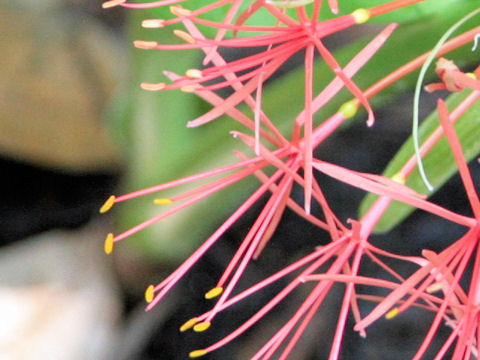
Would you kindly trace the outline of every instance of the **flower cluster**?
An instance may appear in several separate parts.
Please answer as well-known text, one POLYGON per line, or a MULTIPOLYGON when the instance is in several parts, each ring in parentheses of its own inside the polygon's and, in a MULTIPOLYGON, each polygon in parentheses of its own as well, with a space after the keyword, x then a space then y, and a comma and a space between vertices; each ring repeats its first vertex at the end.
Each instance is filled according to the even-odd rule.
MULTIPOLYGON (((367 111, 366 126, 373 126, 375 117, 369 99, 421 66, 429 54, 424 54, 363 90, 351 79, 379 50, 398 26, 394 23, 385 27, 345 65, 341 66, 324 43, 326 37, 367 22, 372 18, 413 5, 422 0, 394 0, 375 7, 358 9, 349 14, 321 20, 322 0, 284 0, 218 0, 193 10, 178 5, 183 0, 165 0, 146 3, 128 3, 124 0, 114 0, 104 3, 104 7, 150 8, 170 5, 171 19, 147 19, 141 24, 146 28, 162 28, 175 24, 182 25, 185 30, 174 29, 174 33, 183 43, 166 45, 155 41, 136 40, 135 47, 148 50, 198 49, 204 52, 203 68, 185 69, 185 74, 181 75, 165 70, 166 82, 142 83, 141 88, 150 91, 180 90, 193 93, 211 105, 211 110, 186 124, 190 127, 201 126, 225 114, 244 128, 230 133, 249 149, 249 155, 234 150, 237 160, 229 165, 117 197, 112 195, 99 210, 104 213, 116 204, 136 197, 148 195, 189 183, 203 182, 193 189, 169 198, 156 198, 155 204, 171 206, 166 211, 118 235, 108 234, 105 243, 105 253, 111 253, 116 243, 155 223, 248 177, 255 177, 260 184, 210 237, 168 277, 146 290, 147 309, 152 309, 245 212, 268 195, 267 200, 215 286, 204 295, 208 299, 219 298, 212 309, 187 321, 180 329, 200 332, 208 329, 219 313, 281 278, 289 277, 289 284, 228 336, 205 348, 190 352, 191 357, 202 356, 230 342, 256 323, 288 295, 306 282, 316 282, 311 291, 292 316, 251 359, 268 359, 277 354, 281 360, 287 357, 335 284, 344 282, 345 286, 329 359, 339 359, 347 319, 351 313, 356 323, 355 330, 365 337, 367 327, 382 316, 391 319, 412 306, 418 306, 437 314, 415 357, 421 359, 441 323, 452 327, 451 335, 436 357, 440 360, 455 341, 454 359, 468 359, 478 353, 480 302, 480 252, 478 248, 480 204, 461 146, 453 125, 480 97, 479 71, 466 75, 451 61, 441 58, 437 63, 437 72, 441 82, 426 86, 427 91, 446 90, 455 92, 471 88, 471 94, 449 111, 442 100, 438 101, 439 126, 424 142, 420 150, 424 157, 444 135, 451 146, 473 213, 472 217, 461 215, 433 203, 404 184, 418 163, 413 155, 392 178, 355 171, 323 160, 314 155, 315 150, 362 107, 367 111), (467 233, 440 253, 425 249, 419 257, 406 257, 378 248, 368 241, 377 223, 394 199, 466 227, 467 233), (234 290, 250 262, 261 254, 272 237, 287 207, 328 234, 331 240, 326 246, 314 247, 311 253, 234 296, 234 290), (288 135, 262 108, 263 85, 296 53, 304 54, 304 99, 301 111, 292 119, 288 135), (314 172, 321 173, 357 188, 380 195, 364 216, 344 223, 335 215, 314 172), (353 97, 327 118, 320 119, 315 115, 334 99, 344 87, 353 97), (326 87, 316 92, 316 78, 324 75, 313 73, 316 56, 326 63, 335 77, 326 87), (366 257, 397 281, 389 281, 362 275, 359 265, 366 257), (385 262, 385 257, 415 264, 420 268, 406 279, 385 262), (225 48, 256 48, 256 53, 227 61, 218 50, 225 48), (390 295, 383 298, 358 293, 358 285, 391 289, 390 295), (364 316, 360 312, 359 299, 379 302, 372 312, 364 316), (468 290, 460 285, 467 267, 472 262, 474 269, 468 290), (223 21, 212 21, 206 14, 220 8, 226 8, 223 21), (303 187, 304 201, 300 204, 291 197, 294 185, 303 187), (201 30, 207 27, 217 34, 210 38, 201 30), (253 115, 249 116, 240 110, 240 106, 247 106, 253 115), (253 23, 256 14, 262 14, 262 24, 253 23), (320 213, 312 212, 312 201, 319 205, 320 213), (217 91, 225 88, 232 90, 228 93, 217 91)), ((440 56, 473 40, 479 31, 477 27, 445 43, 435 54, 440 56)), ((328 0, 331 13, 337 13, 342 4, 328 0)))

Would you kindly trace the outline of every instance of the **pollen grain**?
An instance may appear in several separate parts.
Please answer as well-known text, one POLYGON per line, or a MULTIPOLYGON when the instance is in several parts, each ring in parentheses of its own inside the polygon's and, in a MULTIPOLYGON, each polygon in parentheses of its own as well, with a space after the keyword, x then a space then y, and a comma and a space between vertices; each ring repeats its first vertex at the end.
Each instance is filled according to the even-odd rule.
POLYGON ((220 295, 223 291, 223 287, 217 287, 213 288, 206 293, 205 294, 205 298, 208 299, 212 299, 220 295))
POLYGON ((180 332, 184 332, 192 328, 198 323, 198 319, 194 317, 185 322, 180 328, 180 332))
POLYGON ((396 308, 394 308, 388 312, 387 313, 385 316, 385 318, 389 320, 394 318, 395 317, 399 314, 399 310, 396 306, 396 308))
POLYGON ((153 301, 154 297, 154 293, 155 289, 153 285, 149 285, 146 290, 145 293, 145 299, 147 303, 151 303, 153 301))
POLYGON ((126 2, 126 0, 110 0, 112 1, 107 1, 102 4, 102 8, 105 8, 103 9, 114 7, 122 4, 126 2))
POLYGON ((172 200, 167 198, 159 198, 157 199, 153 200, 154 204, 159 205, 165 205, 172 204, 172 200))
POLYGON ((208 353, 207 352, 207 351, 203 349, 199 349, 201 350, 196 350, 189 353, 189 357, 191 358, 195 358, 203 356, 208 353))
POLYGON ((211 322, 207 322, 209 321, 205 322, 202 322, 197 324, 193 326, 193 330, 196 332, 202 332, 206 330, 211 326, 211 322))
POLYGON ((366 9, 361 8, 352 12, 351 14, 354 18, 355 23, 358 24, 362 24, 367 22, 370 18, 370 12, 366 9))
POLYGON ((114 246, 114 235, 111 233, 109 233, 106 237, 104 244, 104 251, 106 254, 110 254, 113 252, 114 246))
POLYGON ((107 212, 114 206, 116 197, 113 195, 111 195, 105 202, 101 207, 99 210, 100 214, 101 212, 102 214, 107 212))

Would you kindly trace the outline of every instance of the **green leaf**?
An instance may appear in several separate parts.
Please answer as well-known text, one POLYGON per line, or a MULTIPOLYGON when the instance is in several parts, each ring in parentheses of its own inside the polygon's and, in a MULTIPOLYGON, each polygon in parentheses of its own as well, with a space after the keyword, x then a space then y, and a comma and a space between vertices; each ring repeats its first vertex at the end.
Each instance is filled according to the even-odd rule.
MULTIPOLYGON (((437 190, 458 171, 456 164, 447 141, 444 136, 424 158, 424 164, 426 172, 435 188, 437 190)), ((480 139, 478 135, 478 130, 480 126, 480 102, 476 102, 462 117, 455 126, 459 138, 467 161, 471 160, 480 153, 480 139)), ((376 232, 385 232, 390 230, 402 221, 416 209, 401 202, 393 201, 378 223, 375 229, 376 232)), ((383 174, 387 177, 391 177, 398 172, 401 168, 414 154, 412 136, 404 144, 389 164, 383 174)), ((419 129, 420 139, 422 143, 439 125, 437 111, 433 111, 424 121, 419 129)), ((427 190, 417 169, 412 172, 405 184, 419 193, 425 193, 427 190)), ((472 91, 465 90, 450 96, 445 103, 451 111, 472 91)), ((368 194, 360 205, 360 215, 365 214, 379 196, 368 194)))

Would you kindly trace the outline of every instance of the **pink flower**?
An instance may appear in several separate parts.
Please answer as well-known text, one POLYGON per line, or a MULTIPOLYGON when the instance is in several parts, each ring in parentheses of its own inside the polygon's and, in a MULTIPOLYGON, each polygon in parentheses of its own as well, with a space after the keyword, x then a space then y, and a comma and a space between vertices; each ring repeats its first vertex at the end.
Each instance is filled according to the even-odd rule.
MULTIPOLYGON (((457 138, 451 124, 473 101, 472 96, 459 105, 455 114, 449 114, 444 104, 439 102, 442 128, 452 147, 474 214, 474 218, 461 215, 434 204, 403 184, 415 165, 412 160, 392 179, 354 171, 314 158, 313 151, 362 105, 368 112, 367 125, 373 125, 374 117, 368 99, 388 83, 388 79, 364 93, 351 79, 378 50, 395 28, 395 24, 388 26, 346 65, 343 69, 322 42, 325 37, 369 20, 373 17, 416 3, 421 0, 398 0, 368 9, 358 9, 351 14, 324 21, 319 20, 321 1, 315 0, 309 9, 294 0, 296 18, 276 6, 280 1, 253 1, 247 10, 240 12, 243 0, 220 0, 196 10, 189 10, 179 6, 172 6, 173 19, 151 19, 143 22, 143 27, 154 28, 181 23, 187 31, 175 29, 174 33, 186 44, 165 45, 150 41, 136 41, 135 46, 146 49, 200 49, 205 52, 204 69, 187 69, 184 76, 164 71, 172 83, 142 83, 145 90, 179 89, 195 93, 214 107, 207 113, 189 122, 188 127, 199 126, 226 114, 245 127, 245 131, 235 131, 231 134, 241 140, 254 154, 249 157, 238 151, 234 151, 237 161, 229 165, 125 195, 109 198, 100 211, 105 212, 117 203, 199 180, 212 179, 207 183, 173 197, 156 199, 155 204, 170 206, 166 211, 118 235, 108 234, 105 243, 105 252, 112 252, 115 243, 205 198, 250 176, 255 176, 260 184, 212 235, 170 275, 158 284, 148 287, 145 296, 148 303, 147 309, 152 309, 245 212, 266 194, 271 194, 215 286, 205 294, 206 299, 219 298, 211 310, 186 322, 180 330, 206 331, 219 313, 283 277, 292 276, 291 282, 241 326, 229 335, 208 347, 191 352, 190 357, 198 357, 215 350, 233 340, 257 322, 289 294, 307 281, 317 283, 292 316, 252 358, 268 359, 281 350, 280 359, 285 359, 323 303, 333 285, 339 282, 346 284, 329 358, 338 360, 348 315, 351 310, 357 324, 355 328, 364 336, 366 327, 383 315, 392 318, 412 305, 423 307, 437 314, 430 330, 416 355, 418 359, 424 354, 440 323, 444 322, 453 328, 451 336, 437 358, 457 339, 455 354, 464 358, 476 351, 480 300, 480 257, 478 249, 480 202, 476 193, 457 138), (425 250, 422 257, 402 257, 372 246, 368 239, 374 227, 392 200, 402 201, 469 228, 467 234, 439 254, 425 250), (259 256, 272 237, 287 207, 328 233, 331 239, 329 243, 237 295, 231 295, 250 262, 259 256), (292 122, 290 136, 284 135, 262 109, 263 84, 294 54, 305 49, 304 99, 303 110, 292 122), (382 195, 362 219, 349 221, 350 227, 343 224, 334 214, 313 174, 314 169, 346 183, 382 195), (345 86, 355 98, 343 105, 338 112, 318 125, 314 124, 314 114, 333 98, 345 86), (314 93, 314 53, 319 54, 337 77, 318 94, 314 93), (397 281, 388 281, 362 276, 359 269, 365 255, 397 281), (228 62, 217 51, 220 47, 265 48, 256 54, 228 62), (403 278, 380 257, 417 263, 421 268, 407 279, 403 278), (391 293, 384 299, 357 293, 358 284, 391 289, 391 293), (266 11, 276 22, 275 26, 245 25, 260 10, 266 11), (470 260, 474 262, 473 280, 468 293, 458 285, 470 260), (222 22, 207 21, 203 15, 221 6, 230 6, 222 22), (362 319, 357 302, 361 299, 380 302, 373 312, 362 319), (304 188, 305 201, 302 207, 290 197, 294 183, 304 188), (236 108, 243 102, 254 112, 253 120, 236 108), (235 92, 224 99, 214 91, 230 86, 235 92), (206 38, 200 29, 206 26, 218 31, 213 39, 206 38), (311 215, 311 198, 319 204, 322 214, 311 215), (433 290, 443 290, 444 297, 433 295, 433 290), (234 38, 225 38, 230 31, 234 38), (264 35, 251 35, 260 31, 264 35)), ((478 81, 469 79, 457 69, 446 66, 439 72, 445 87, 454 90, 464 87, 476 88, 478 81)), ((134 4, 114 0, 104 3, 104 7, 119 6, 135 8, 145 8, 175 4, 183 0, 168 0, 134 4)), ((421 148, 426 153, 442 133, 440 128, 421 148)), ((329 0, 333 13, 339 9, 336 0, 329 0)), ((397 79, 412 70, 412 66, 395 75, 397 79)))

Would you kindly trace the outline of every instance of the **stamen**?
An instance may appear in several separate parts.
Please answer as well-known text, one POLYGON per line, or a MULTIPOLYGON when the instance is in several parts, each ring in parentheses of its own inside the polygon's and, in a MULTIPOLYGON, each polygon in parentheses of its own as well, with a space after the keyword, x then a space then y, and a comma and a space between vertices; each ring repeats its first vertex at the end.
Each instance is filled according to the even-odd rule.
POLYGON ((208 353, 206 352, 208 351, 201 349, 200 350, 196 350, 189 353, 189 357, 194 358, 200 357, 208 353))
POLYGON ((113 206, 115 203, 115 199, 116 199, 114 195, 111 195, 105 202, 101 207, 99 210, 100 213, 105 213, 109 211, 113 206))
POLYGON ((139 40, 135 40, 133 43, 136 48, 143 49, 155 49, 158 45, 159 44, 155 41, 149 41, 139 40))
POLYGON ((187 77, 192 78, 199 79, 203 77, 202 71, 198 69, 188 69, 185 74, 186 74, 187 77))
POLYGON ((339 113, 343 115, 345 119, 347 119, 351 118, 356 115, 359 106, 355 99, 348 101, 341 105, 338 111, 339 113))
POLYGON ((159 205, 167 205, 172 203, 172 200, 167 198, 159 198, 157 199, 153 200, 154 204, 159 205))
POLYGON ((363 9, 361 8, 352 12, 351 14, 354 18, 355 23, 358 24, 362 24, 367 22, 370 18, 370 13, 367 9, 363 9))
POLYGON ((184 332, 192 328, 198 323, 198 319, 194 317, 185 322, 180 328, 180 332, 184 332))
POLYGON ((165 88, 166 84, 162 82, 163 83, 141 83, 140 86, 142 89, 150 91, 157 91, 162 90, 165 88))
POLYGON ((403 185, 406 183, 406 179, 404 175, 400 172, 398 172, 392 176, 391 179, 394 181, 403 185))
POLYGON ((392 319, 398 315, 399 314, 399 310, 397 307, 393 309, 388 312, 385 316, 386 319, 392 319))
POLYGON ((266 0, 266 3, 277 7, 284 8, 291 8, 303 6, 307 5, 312 2, 314 1, 312 0, 266 0))
POLYGON ((153 285, 149 285, 151 286, 148 286, 145 292, 145 299, 147 303, 151 303, 153 301, 154 297, 154 293, 155 289, 153 285))
POLYGON ((141 24, 143 28, 160 28, 164 27, 164 24, 165 20, 161 19, 146 19, 148 20, 143 20, 141 24))
POLYGON ((187 93, 191 93, 198 89, 201 86, 198 84, 193 84, 191 85, 187 85, 180 88, 180 90, 187 93))
POLYGON ((106 237, 104 244, 104 250, 106 254, 111 254, 114 248, 114 235, 111 233, 109 233, 106 237))
POLYGON ((473 73, 465 73, 465 75, 475 80, 477 79, 476 75, 473 73))
POLYGON ((191 10, 186 9, 181 6, 171 6, 170 8, 170 12, 175 15, 178 16, 190 16, 192 12, 191 11, 191 10))
POLYGON ((126 0, 110 0, 112 1, 107 1, 102 4, 102 8, 105 8, 103 9, 114 7, 122 4, 126 2, 126 0))
POLYGON ((202 332, 206 330, 211 326, 211 322, 207 321, 196 324, 196 325, 193 326, 193 330, 196 332, 202 332))
POLYGON ((214 288, 213 288, 206 293, 205 296, 206 299, 211 299, 216 297, 220 295, 223 291, 224 290, 223 287, 216 287, 214 288))
POLYGON ((175 35, 188 43, 193 44, 195 43, 195 41, 193 37, 191 35, 184 31, 177 29, 176 29, 173 31, 174 35, 175 35))
POLYGON ((438 282, 427 287, 426 290, 427 293, 432 293, 440 290, 443 289, 443 284, 444 283, 438 282))

